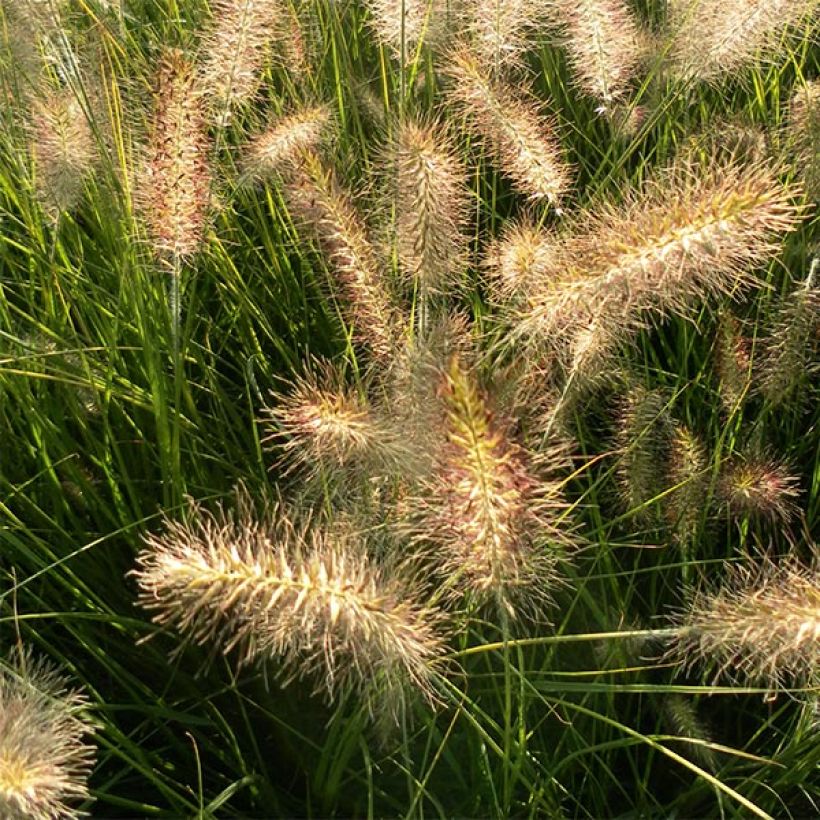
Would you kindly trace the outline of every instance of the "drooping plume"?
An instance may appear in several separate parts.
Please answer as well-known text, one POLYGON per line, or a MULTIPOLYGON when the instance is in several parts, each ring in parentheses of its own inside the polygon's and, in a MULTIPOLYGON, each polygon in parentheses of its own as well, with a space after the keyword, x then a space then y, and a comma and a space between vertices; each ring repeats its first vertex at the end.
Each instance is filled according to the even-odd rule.
POLYGON ((313 151, 304 151, 287 182, 285 191, 291 212, 313 230, 337 279, 343 304, 353 328, 354 337, 365 343, 376 357, 388 357, 394 351, 401 334, 399 314, 391 299, 375 253, 362 220, 338 182, 334 172, 313 151))
POLYGON ((775 57, 783 48, 783 36, 790 28, 800 26, 818 7, 818 0, 669 0, 667 25, 671 35, 669 62, 673 74, 684 80, 696 80, 714 83, 733 76, 756 59, 775 57))
POLYGON ((219 125, 227 125, 234 111, 251 98, 259 86, 262 70, 281 23, 286 19, 281 0, 214 0, 214 21, 205 46, 206 58, 201 68, 203 89, 214 119, 219 125))
POLYGON ((492 77, 477 55, 463 45, 448 55, 446 73, 451 81, 446 92, 449 102, 464 114, 468 125, 476 137, 481 140, 500 167, 510 178, 517 189, 534 201, 544 201, 556 207, 570 184, 571 170, 564 158, 551 121, 540 112, 536 103, 499 78, 492 77))
POLYGON ((269 661, 274 672, 285 682, 308 675, 330 700, 352 689, 362 696, 371 709, 398 713, 404 695, 412 689, 432 698, 434 671, 443 648, 440 613, 422 603, 413 577, 403 568, 378 564, 368 557, 360 536, 345 528, 297 527, 278 509, 260 519, 253 515, 242 498, 237 512, 212 515, 193 505, 190 523, 167 522, 164 532, 146 537, 146 549, 138 558, 137 577, 142 605, 155 613, 154 622, 173 627, 192 640, 226 653, 236 650, 240 664, 269 661))
POLYGON ((209 147, 201 93, 193 63, 179 50, 168 50, 162 57, 157 74, 153 110, 144 160, 135 180, 136 207, 148 229, 155 253, 159 258, 176 267, 180 261, 192 257, 199 249, 206 227, 210 193, 211 177, 208 153, 209 147))
POLYGON ((67 689, 67 681, 49 665, 25 651, 16 654, 9 665, 0 666, 0 815, 7 820, 47 820, 76 816, 75 805, 89 798, 87 780, 93 766, 95 751, 85 740, 94 730, 84 714, 89 702, 81 693, 67 689))

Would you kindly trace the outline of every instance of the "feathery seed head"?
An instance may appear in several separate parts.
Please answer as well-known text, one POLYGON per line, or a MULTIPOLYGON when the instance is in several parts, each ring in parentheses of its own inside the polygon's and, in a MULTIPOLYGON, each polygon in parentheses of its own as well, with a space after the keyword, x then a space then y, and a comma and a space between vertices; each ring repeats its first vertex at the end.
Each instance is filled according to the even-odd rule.
POLYGON ((300 151, 298 161, 288 175, 285 192, 291 212, 313 230, 337 279, 354 335, 368 346, 373 356, 381 360, 391 360, 402 333, 400 315, 386 287, 380 264, 363 223, 348 196, 341 188, 332 169, 327 166, 314 151, 300 151))
POLYGON ((445 0, 365 0, 370 14, 369 24, 375 35, 377 41, 391 50, 395 58, 401 59, 403 50, 405 62, 409 63, 415 60, 416 53, 423 42, 434 46, 439 44, 447 35, 447 25, 450 4, 445 0), (402 49, 402 36, 405 40, 402 49))
POLYGON ((195 254, 201 243, 206 225, 210 194, 211 176, 208 155, 209 147, 201 93, 197 83, 194 65, 180 50, 172 49, 164 53, 157 72, 155 99, 143 166, 135 181, 136 206, 150 233, 156 255, 162 260, 174 264, 195 254))
POLYGON ((93 766, 94 748, 84 742, 84 737, 94 731, 83 715, 88 703, 82 693, 66 690, 66 681, 46 663, 34 659, 29 652, 21 652, 9 666, 0 666, 0 815, 7 820, 54 820, 58 818, 78 816, 73 804, 88 798, 87 779, 93 766))
POLYGON ((439 454, 436 472, 422 493, 411 502, 412 514, 411 529, 417 539, 435 546, 434 559, 439 562, 442 575, 452 583, 455 595, 462 595, 466 589, 478 603, 493 603, 513 618, 520 607, 527 607, 549 598, 550 588, 556 579, 557 547, 568 547, 572 540, 559 519, 566 506, 562 497, 562 482, 550 475, 565 465, 563 450, 556 447, 536 456, 513 440, 509 424, 493 415, 472 374, 465 370, 454 355, 447 373, 443 375, 440 390, 445 409, 446 441, 439 454))
POLYGON ((697 742, 681 744, 681 749, 686 755, 705 767, 708 771, 713 772, 718 769, 718 762, 713 750, 706 744, 712 742, 711 734, 707 726, 698 713, 695 701, 692 698, 673 693, 663 698, 663 713, 675 733, 682 739, 697 742))
POLYGON ((267 56, 280 24, 285 18, 281 0, 214 0, 214 19, 205 52, 207 56, 201 70, 202 89, 217 124, 224 126, 229 122, 235 109, 249 100, 258 88, 267 56))
POLYGON ((142 605, 156 613, 153 621, 176 628, 197 643, 208 644, 226 653, 236 649, 240 664, 271 660, 283 681, 310 675, 329 700, 350 689, 361 695, 371 710, 377 708, 397 715, 403 704, 396 697, 414 689, 432 700, 434 674, 444 645, 439 630, 441 615, 418 598, 418 588, 406 568, 380 566, 367 556, 361 537, 346 528, 298 527, 278 509, 263 519, 252 516, 247 503, 240 498, 238 512, 210 515, 193 504, 190 523, 167 522, 165 532, 146 537, 147 550, 140 554, 136 571, 142 605), (387 692, 392 700, 380 699, 387 692))
POLYGON ((399 268, 409 282, 421 284, 430 292, 445 292, 458 283, 465 267, 467 239, 463 233, 469 204, 462 163, 439 127, 419 123, 408 119, 398 126, 385 168, 386 173, 394 174, 394 188, 399 268))
POLYGON ((718 489, 718 493, 734 517, 752 516, 765 518, 772 522, 789 520, 797 511, 795 499, 799 494, 799 478, 792 473, 788 465, 769 456, 750 453, 733 459, 722 469, 718 489))
POLYGON ((83 189, 97 156, 96 146, 89 122, 80 102, 72 89, 67 87, 57 91, 51 91, 34 99, 31 106, 29 131, 31 151, 34 160, 37 197, 53 215, 75 208, 82 195, 83 189))
POLYGON ((667 483, 674 491, 665 499, 665 510, 667 519, 674 530, 676 538, 682 542, 688 541, 695 535, 705 507, 709 480, 708 473, 709 465, 705 448, 699 437, 683 424, 675 423, 669 443, 669 454, 667 483))
POLYGON ((680 629, 668 656, 688 669, 698 664, 716 667, 716 678, 724 674, 733 679, 750 685, 763 684, 775 690, 789 683, 816 683, 820 661, 820 578, 816 561, 809 567, 802 567, 792 560, 779 567, 768 562, 756 569, 740 565, 730 567, 727 581, 718 589, 697 591, 686 609, 675 618, 680 629))
POLYGON ((492 78, 477 55, 462 44, 450 53, 446 73, 451 81, 446 92, 449 102, 466 115, 468 125, 476 137, 483 142, 489 152, 518 189, 533 201, 557 205, 570 184, 571 169, 564 158, 551 121, 540 112, 535 102, 524 97, 521 92, 498 78, 492 78))
POLYGON ((719 392, 722 405, 728 415, 734 413, 747 395, 751 384, 751 364, 750 341, 743 333, 743 326, 740 320, 728 311, 721 311, 715 347, 715 367, 719 382, 719 392))
POLYGON ((307 108, 281 118, 269 128, 252 139, 246 148, 243 163, 247 176, 256 179, 264 179, 271 176, 287 174, 300 159, 304 151, 318 151, 331 129, 332 118, 331 113, 326 106, 321 105, 307 108))
POLYGON ((495 75, 521 67, 524 54, 530 46, 532 36, 537 26, 541 12, 539 5, 531 0, 466 0, 462 9, 463 20, 459 30, 466 32, 476 57, 495 75))
POLYGON ((815 201, 820 199, 820 79, 816 79, 797 89, 790 100, 785 130, 786 141, 796 172, 805 186, 808 198, 815 201))
POLYGON ((641 29, 634 15, 625 0, 555 0, 550 6, 550 13, 562 31, 562 43, 567 51, 573 74, 580 89, 600 102, 603 109, 608 110, 613 104, 623 100, 648 50, 648 37, 641 29))
POLYGON ((783 48, 783 36, 790 28, 800 25, 817 9, 818 0, 668 0, 668 27, 672 34, 668 58, 673 75, 682 80, 716 83, 735 75, 758 57, 775 57, 783 48))

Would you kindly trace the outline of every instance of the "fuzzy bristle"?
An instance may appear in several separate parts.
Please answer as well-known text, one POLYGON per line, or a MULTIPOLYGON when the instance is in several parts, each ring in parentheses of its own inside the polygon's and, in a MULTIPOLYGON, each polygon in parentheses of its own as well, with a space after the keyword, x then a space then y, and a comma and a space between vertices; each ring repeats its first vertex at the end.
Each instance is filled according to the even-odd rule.
POLYGON ((434 671, 443 647, 439 613, 418 600, 415 582, 402 568, 380 566, 367 556, 361 538, 345 528, 296 527, 279 509, 257 519, 242 498, 236 512, 212 515, 193 505, 189 523, 168 521, 163 533, 148 536, 136 570, 142 606, 155 612, 154 622, 176 628, 192 641, 226 653, 236 650, 240 664, 267 660, 283 682, 308 675, 330 700, 352 689, 362 696, 370 707, 396 712, 401 704, 380 699, 387 692, 391 699, 412 689, 432 698, 434 671))
POLYGON ((466 263, 467 240, 464 234, 468 201, 464 167, 440 128, 407 120, 398 127, 389 155, 388 171, 395 174, 394 190, 399 269, 411 285, 418 285, 427 292, 448 292, 460 282, 466 263))
POLYGON ((679 543, 688 543, 696 533, 704 513, 706 504, 709 478, 708 471, 709 465, 705 448, 699 438, 685 425, 676 422, 670 438, 667 474, 667 483, 672 491, 665 501, 665 514, 679 543))
POLYGON ((799 481, 787 464, 767 455, 750 453, 733 458, 722 468, 718 488, 719 495, 732 515, 736 517, 750 516, 767 519, 772 522, 789 520, 797 511, 795 500, 799 493, 799 481))
POLYGON ((715 83, 735 75, 756 59, 774 57, 784 50, 783 41, 787 31, 804 23, 818 7, 818 0, 669 0, 667 16, 669 29, 672 33, 669 60, 673 74, 685 80, 696 80, 715 83))
POLYGON ((518 445, 506 423, 493 414, 472 375, 463 368, 455 355, 440 387, 445 407, 446 441, 438 456, 436 473, 422 494, 410 504, 414 511, 411 526, 417 540, 434 545, 434 560, 439 564, 443 577, 456 580, 453 593, 460 595, 467 590, 478 604, 491 603, 513 617, 522 609, 537 608, 539 601, 547 600, 557 577, 556 567, 561 549, 571 544, 571 537, 560 521, 564 506, 561 480, 549 476, 565 464, 564 453, 559 447, 537 455, 518 445))
POLYGON ((744 328, 740 320, 729 311, 723 310, 720 315, 715 344, 715 368, 719 383, 719 396, 724 410, 730 415, 736 412, 746 397, 751 385, 751 366, 750 341, 743 332, 744 328))
POLYGON ((389 48, 397 59, 401 59, 403 51, 405 63, 413 61, 422 42, 432 45, 439 44, 446 36, 448 20, 451 14, 447 0, 364 0, 370 13, 369 24, 378 42, 389 48))
POLYGON ((523 55, 530 46, 538 25, 542 10, 539 5, 531 0, 468 0, 463 4, 462 15, 464 19, 460 29, 468 35, 473 50, 480 62, 494 75, 521 66, 523 55))
POLYGON ((816 562, 808 568, 789 562, 780 567, 767 563, 757 569, 736 565, 730 569, 727 581, 717 590, 697 590, 688 607, 678 616, 679 632, 669 656, 688 669, 700 664, 716 668, 716 678, 723 674, 735 680, 753 685, 760 684, 776 689, 789 683, 817 683, 817 674, 820 667, 820 578, 816 562))
POLYGON ((208 154, 209 146, 201 94, 198 85, 194 64, 180 50, 169 50, 162 56, 157 74, 154 106, 143 165, 135 180, 136 206, 147 226, 155 253, 159 258, 176 265, 182 260, 192 257, 200 247, 206 227, 210 196, 211 174, 208 154))
POLYGON ((564 157, 550 120, 540 112, 536 103, 522 95, 520 90, 491 75, 476 54, 466 47, 460 46, 449 55, 446 72, 450 82, 446 92, 448 100, 466 116, 467 123, 477 138, 482 141, 495 160, 520 191, 534 201, 543 201, 556 207, 570 184, 571 170, 564 157))
POLYGON ((281 0, 213 0, 214 19, 205 52, 207 56, 201 70, 203 91, 217 124, 226 125, 230 120, 234 111, 250 99, 258 88, 266 59, 281 22, 286 19, 281 0))
POLYGON ((578 87, 599 102, 603 110, 608 110, 614 105, 624 100, 648 49, 647 36, 641 29, 634 14, 624 0, 558 0, 550 5, 551 16, 561 29, 562 43, 568 54, 570 65, 578 87))
POLYGON ((85 111, 73 90, 67 87, 57 91, 49 92, 33 100, 30 115, 30 150, 34 161, 36 190, 38 197, 48 211, 55 215, 74 208, 82 196, 85 184, 97 158, 97 151, 91 127, 85 111))
POLYGON ((798 177, 804 184, 808 198, 815 201, 820 200, 820 79, 816 79, 795 90, 790 101, 785 129, 786 144, 798 177))
POLYGON ((289 206, 294 215, 311 227, 326 255, 340 287, 345 309, 353 327, 354 338, 361 340, 376 358, 388 359, 395 350, 401 334, 399 314, 387 289, 380 265, 361 218, 340 186, 332 169, 314 152, 303 151, 289 176, 285 190, 289 206))
POLYGON ((651 317, 660 318, 668 314, 686 314, 692 304, 716 294, 732 295, 739 287, 756 283, 749 269, 766 261, 780 249, 779 236, 795 229, 801 219, 801 208, 793 199, 800 189, 791 189, 778 181, 776 169, 765 164, 741 165, 731 162, 699 168, 688 162, 679 162, 637 191, 629 192, 620 206, 604 205, 580 219, 576 231, 566 234, 555 248, 555 267, 562 274, 529 291, 530 307, 513 317, 514 334, 558 349, 572 341, 579 331, 596 325, 602 339, 608 330, 613 343, 627 344, 651 317))
POLYGON ((247 176, 253 179, 265 179, 272 176, 287 174, 299 160, 304 151, 317 151, 329 133, 332 120, 331 114, 326 106, 312 106, 282 117, 248 143, 243 154, 243 165, 247 176))
POLYGON ((29 652, 17 652, 10 665, 0 665, 0 815, 6 820, 52 820, 65 817, 77 817, 76 804, 89 798, 87 780, 93 766, 95 751, 84 739, 94 731, 84 714, 89 702, 81 693, 66 689, 66 680, 49 665, 32 657, 29 652))

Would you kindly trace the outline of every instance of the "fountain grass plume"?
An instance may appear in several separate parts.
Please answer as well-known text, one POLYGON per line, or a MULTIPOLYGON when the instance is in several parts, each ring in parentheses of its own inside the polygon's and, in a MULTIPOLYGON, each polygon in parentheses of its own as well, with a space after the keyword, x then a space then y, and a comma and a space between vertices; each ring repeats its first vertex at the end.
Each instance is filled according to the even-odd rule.
POLYGON ((66 679, 49 664, 36 658, 28 651, 14 652, 10 664, 0 666, 0 815, 7 820, 50 820, 81 815, 75 805, 90 798, 87 782, 94 763, 95 749, 85 740, 94 730, 86 715, 88 699, 78 691, 68 689, 66 679))

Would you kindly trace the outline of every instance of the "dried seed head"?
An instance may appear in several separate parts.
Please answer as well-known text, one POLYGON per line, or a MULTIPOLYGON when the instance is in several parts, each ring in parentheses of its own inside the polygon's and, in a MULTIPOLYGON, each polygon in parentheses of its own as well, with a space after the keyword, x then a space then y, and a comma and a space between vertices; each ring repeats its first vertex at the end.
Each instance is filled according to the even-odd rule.
POLYGON ((633 386, 624 398, 617 424, 615 441, 619 459, 616 476, 625 508, 645 521, 650 521, 654 516, 655 509, 651 504, 667 486, 664 466, 668 461, 668 452, 671 429, 668 397, 660 390, 650 390, 640 385, 633 386))
POLYGON ((820 198, 820 78, 798 88, 794 93, 789 104, 785 133, 786 143, 793 161, 796 172, 805 186, 809 199, 816 200, 820 198))
POLYGON ((504 71, 521 67, 524 54, 529 48, 541 14, 540 5, 529 0, 465 0, 462 11, 463 21, 459 29, 467 33, 473 50, 480 63, 497 76, 504 71))
POLYGON ((691 540, 698 530, 706 505, 709 480, 708 470, 709 464, 705 448, 701 440, 685 425, 676 422, 669 443, 669 454, 667 472, 667 483, 673 492, 665 498, 665 513, 678 541, 686 543, 691 540))
POLYGON ((440 128, 407 120, 398 126, 388 157, 386 172, 395 174, 394 188, 399 268, 411 284, 419 284, 430 292, 447 292, 460 282, 466 263, 467 240, 464 234, 468 204, 468 193, 464 179, 465 169, 440 128))
POLYGON ((750 339, 743 334, 743 326, 740 320, 729 311, 721 311, 715 346, 715 367, 719 382, 719 393, 721 402, 726 413, 730 415, 736 412, 748 393, 751 385, 751 368, 750 339))
POLYGON ((606 204, 583 218, 573 233, 567 233, 555 247, 556 267, 562 274, 531 290, 530 306, 511 319, 514 337, 523 337, 555 347, 576 335, 579 329, 595 327, 623 345, 651 318, 673 313, 686 314, 691 305, 714 294, 732 295, 738 287, 755 282, 748 269, 773 256, 780 247, 779 236, 797 227, 802 209, 792 200, 798 189, 789 189, 778 180, 776 168, 763 164, 743 166, 730 161, 700 169, 689 162, 679 162, 638 191, 628 193, 620 206, 606 204))
POLYGON ((762 352, 755 364, 756 387, 772 406, 779 406, 794 397, 796 389, 806 377, 811 378, 818 370, 817 348, 820 341, 820 291, 816 282, 820 261, 815 257, 807 279, 780 301, 769 323, 768 333, 762 342, 762 352))
POLYGON ((85 111, 71 88, 66 87, 58 91, 52 91, 34 99, 31 105, 29 135, 31 153, 34 161, 36 189, 38 198, 52 215, 73 209, 82 197, 85 184, 97 158, 96 144, 85 111))
POLYGON ((388 421, 387 416, 372 406, 363 392, 347 385, 343 374, 329 362, 317 366, 311 374, 296 381, 288 394, 276 396, 266 412, 273 429, 264 442, 281 443, 287 462, 313 476, 321 475, 324 480, 350 481, 353 477, 366 478, 395 472, 413 458, 409 447, 398 428, 388 421))
POLYGON ((354 335, 368 346, 374 357, 384 360, 389 359, 394 352, 402 332, 399 314, 387 290, 380 265, 361 219, 344 191, 340 187, 332 170, 313 152, 304 150, 288 179, 285 191, 291 211, 314 231, 337 278, 354 335))
POLYGON ((731 459, 722 469, 718 489, 719 495, 734 517, 750 516, 766 518, 772 522, 789 520, 797 511, 795 499, 799 494, 799 478, 792 473, 788 465, 769 456, 751 453, 731 459))
POLYGON ((271 660, 283 681, 310 675, 329 700, 350 690, 359 693, 371 710, 384 710, 397 715, 402 706, 399 697, 413 690, 433 699, 435 669, 443 648, 439 613, 421 602, 415 582, 405 568, 380 566, 367 556, 360 537, 346 529, 297 528, 278 510, 257 520, 242 499, 237 512, 211 515, 193 505, 190 524, 168 521, 164 533, 146 537, 147 550, 140 554, 135 572, 140 588, 140 604, 155 612, 154 622, 175 627, 194 641, 228 653, 236 648, 240 664, 271 660))
POLYGON ((529 217, 519 220, 507 222, 499 238, 489 244, 482 264, 489 276, 490 294, 494 302, 502 304, 518 298, 526 299, 530 288, 540 286, 558 273, 554 268, 555 260, 554 249, 556 238, 529 217))
POLYGON ((296 112, 281 118, 269 128, 251 140, 244 151, 243 165, 247 176, 253 179, 263 179, 292 172, 294 163, 298 163, 304 151, 318 151, 331 128, 332 118, 330 111, 326 106, 313 106, 296 112))
POLYGON ((261 80, 261 73, 280 24, 286 19, 281 0, 214 0, 214 21, 208 36, 205 51, 207 56, 201 68, 202 91, 217 124, 226 126, 236 109, 248 101, 256 91, 261 80))
POLYGON ((370 13, 369 23, 378 42, 389 48, 397 59, 402 60, 402 52, 406 63, 414 62, 420 45, 426 43, 434 46, 439 44, 447 37, 447 25, 450 12, 448 0, 365 0, 370 13))
POLYGON ((716 669, 715 679, 724 674, 735 680, 753 685, 761 684, 776 689, 790 683, 816 683, 820 660, 820 577, 816 561, 810 568, 804 568, 791 561, 779 568, 768 562, 758 569, 736 565, 731 567, 726 583, 716 590, 697 590, 688 608, 677 616, 679 631, 669 655, 686 669, 700 663, 716 669))
POLYGON ((466 115, 468 125, 476 137, 481 140, 517 188, 534 201, 545 201, 556 207, 569 185, 571 172, 564 158, 552 124, 539 110, 535 102, 527 99, 516 89, 497 78, 492 78, 481 62, 479 57, 464 46, 460 46, 450 54, 446 73, 451 81, 447 91, 448 101, 466 115))
POLYGON ((582 91, 599 101, 604 111, 623 101, 648 50, 648 37, 641 29, 637 20, 625 0, 558 0, 551 5, 551 15, 560 27, 562 43, 568 54, 571 68, 577 84, 582 91))
POLYGON ((198 87, 193 63, 180 50, 168 50, 162 57, 157 74, 154 106, 143 165, 135 181, 136 206, 147 226, 158 258, 175 265, 195 254, 200 246, 206 225, 210 194, 211 176, 208 155, 209 148, 201 93, 198 87))
POLYGON ((673 75, 685 80, 715 83, 733 76, 756 59, 762 57, 773 58, 784 50, 784 34, 791 28, 801 25, 817 9, 817 0, 668 0, 668 28, 673 34, 668 56, 673 75))
POLYGON ((83 738, 94 730, 83 714, 88 705, 85 697, 78 692, 67 690, 65 679, 54 671, 52 667, 25 652, 19 654, 9 666, 0 666, 0 815, 8 820, 53 820, 57 818, 78 816, 74 803, 88 799, 87 779, 93 766, 94 750, 83 738))
POLYGON ((441 389, 446 411, 446 442, 439 453, 437 471, 422 493, 409 504, 413 511, 411 528, 417 540, 434 545, 434 560, 458 597, 466 591, 480 604, 493 603, 513 618, 519 609, 533 606, 549 598, 550 590, 557 578, 558 547, 568 547, 572 540, 560 521, 566 506, 562 496, 562 481, 552 476, 565 464, 564 452, 555 447, 537 456, 519 445, 513 438, 509 424, 495 417, 471 376, 454 356, 448 373, 444 375, 441 389))

